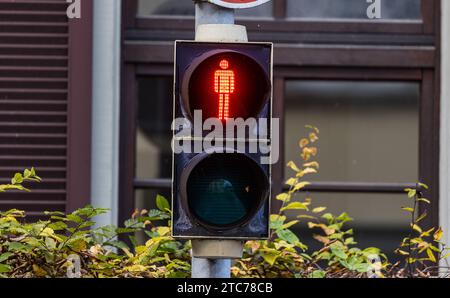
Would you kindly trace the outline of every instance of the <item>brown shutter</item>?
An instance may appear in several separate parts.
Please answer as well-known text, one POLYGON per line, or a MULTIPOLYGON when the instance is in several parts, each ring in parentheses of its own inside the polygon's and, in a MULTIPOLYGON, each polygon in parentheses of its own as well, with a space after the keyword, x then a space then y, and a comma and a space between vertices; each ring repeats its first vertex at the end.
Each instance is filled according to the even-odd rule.
MULTIPOLYGON (((69 81, 70 71, 69 66, 70 22, 66 15, 67 4, 65 0, 0 0, 0 183, 7 183, 15 172, 34 166, 39 176, 43 178, 43 183, 29 185, 33 192, 28 193, 0 193, 0 210, 15 208, 25 210, 29 215, 38 216, 45 210, 53 210, 66 211, 68 194, 67 190, 69 169, 68 162, 70 149, 69 122, 69 98, 76 102, 77 98, 70 98, 69 81)), ((86 75, 90 78, 90 73, 86 75)))

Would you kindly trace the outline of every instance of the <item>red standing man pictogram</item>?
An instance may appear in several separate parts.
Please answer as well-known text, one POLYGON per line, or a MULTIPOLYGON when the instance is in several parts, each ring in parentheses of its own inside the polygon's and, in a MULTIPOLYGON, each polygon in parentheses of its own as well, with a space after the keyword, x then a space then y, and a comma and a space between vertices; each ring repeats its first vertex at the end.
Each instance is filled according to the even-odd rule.
POLYGON ((223 60, 219 63, 220 69, 215 72, 214 79, 214 84, 215 92, 219 94, 219 109, 218 118, 221 120, 225 120, 229 118, 229 110, 230 94, 233 94, 235 90, 235 76, 234 71, 229 69, 229 63, 227 60, 223 60))

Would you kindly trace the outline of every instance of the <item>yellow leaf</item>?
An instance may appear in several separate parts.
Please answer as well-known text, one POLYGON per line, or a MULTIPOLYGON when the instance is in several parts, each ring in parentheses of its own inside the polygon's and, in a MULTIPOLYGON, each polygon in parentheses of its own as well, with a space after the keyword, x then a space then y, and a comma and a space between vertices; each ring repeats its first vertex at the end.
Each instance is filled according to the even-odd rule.
POLYGON ((431 249, 427 249, 427 254, 430 261, 435 262, 436 262, 436 258, 431 249))
POLYGON ((296 224, 300 221, 296 220, 292 220, 294 221, 291 221, 285 224, 280 228, 284 229, 287 229, 296 224))
POLYGON ((411 213, 414 212, 414 209, 410 207, 402 207, 401 209, 403 210, 411 213))
POLYGON ((422 233, 422 229, 416 224, 411 224, 411 227, 416 231, 420 233, 422 233))
POLYGON ((309 139, 311 142, 312 143, 316 142, 319 138, 318 137, 316 133, 312 132, 309 134, 309 139))
POLYGON ((137 265, 128 266, 123 269, 129 272, 143 272, 147 270, 147 268, 146 267, 142 265, 136 264, 137 265))
POLYGON ((421 233, 421 237, 428 236, 430 236, 432 231, 435 229, 434 227, 430 229, 421 233))
POLYGON ((409 193, 408 194, 408 197, 411 198, 412 198, 416 195, 416 191, 415 189, 407 188, 406 187, 405 192, 409 193))
POLYGON ((425 198, 421 198, 417 199, 417 201, 424 202, 428 204, 431 204, 431 201, 425 198))
POLYGON ((429 247, 429 243, 425 241, 423 241, 419 243, 417 247, 419 248, 419 253, 421 253, 426 249, 429 247))
POLYGON ((450 257, 450 253, 448 254, 447 254, 443 256, 442 257, 443 260, 445 260, 450 257))
POLYGON ((126 248, 122 248, 122 249, 126 255, 130 258, 134 257, 133 256, 133 254, 126 248))
POLYGON ((282 208, 281 207, 281 211, 290 210, 308 210, 308 207, 305 205, 299 202, 293 202, 288 205, 282 208))
POLYGON ((416 223, 420 222, 422 220, 427 216, 427 212, 424 212, 423 214, 419 216, 416 220, 416 223))
POLYGON ((299 181, 295 178, 291 178, 287 180, 286 183, 288 185, 293 186, 299 181))
POLYGON ((45 277, 47 274, 47 272, 41 268, 41 267, 36 264, 33 264, 32 266, 34 274, 39 277, 45 277))
POLYGON ((399 249, 397 250, 396 251, 396 252, 402 255, 409 255, 409 253, 405 251, 399 249))
POLYGON ((288 201, 290 199, 290 195, 289 195, 286 193, 282 193, 278 195, 277 194, 276 199, 281 201, 284 202, 288 201))
POLYGON ((308 185, 310 185, 310 183, 308 182, 301 182, 297 184, 296 184, 293 190, 294 191, 300 190, 301 189, 308 185))
POLYGON ((319 130, 317 127, 310 125, 305 125, 305 129, 306 128, 313 130, 314 130, 318 135, 320 131, 319 130))
POLYGON ((255 241, 251 241, 249 244, 251 248, 252 252, 253 253, 257 251, 260 247, 261 246, 259 242, 255 241))
POLYGON ((53 229, 46 227, 48 228, 46 228, 41 232, 39 236, 43 236, 52 237, 54 235, 54 231, 53 229))
POLYGON ((312 222, 310 222, 309 221, 308 226, 310 229, 315 228, 320 228, 324 231, 327 236, 332 235, 334 232, 335 234, 335 229, 330 228, 324 224, 316 224, 312 222))
POLYGON ((296 174, 296 177, 302 177, 308 174, 318 173, 317 172, 317 170, 313 168, 307 168, 303 170, 302 170, 296 174))
POLYGON ((318 169, 319 167, 319 163, 315 161, 314 162, 304 163, 303 166, 306 167, 314 167, 318 169))
POLYGON ((313 147, 304 147, 302 151, 301 156, 304 161, 306 161, 310 160, 312 156, 316 156, 317 154, 317 148, 313 147))
POLYGON ((165 226, 162 226, 157 228, 157 232, 160 236, 164 236, 170 233, 170 228, 165 226))
POLYGON ((311 211, 314 213, 319 213, 324 211, 328 208, 324 207, 319 207, 315 208, 311 211))
POLYGON ((440 226, 437 231, 434 233, 433 237, 435 241, 440 241, 442 239, 443 235, 443 231, 440 226))
POLYGON ((313 238, 322 243, 325 245, 329 244, 331 240, 329 238, 319 235, 314 235, 313 238))
POLYGON ((305 147, 309 144, 309 140, 305 138, 304 138, 300 140, 299 144, 300 148, 304 148, 305 147))
POLYGON ((301 171, 300 170, 293 161, 289 161, 287 164, 287 166, 291 168, 293 170, 297 172, 301 171))

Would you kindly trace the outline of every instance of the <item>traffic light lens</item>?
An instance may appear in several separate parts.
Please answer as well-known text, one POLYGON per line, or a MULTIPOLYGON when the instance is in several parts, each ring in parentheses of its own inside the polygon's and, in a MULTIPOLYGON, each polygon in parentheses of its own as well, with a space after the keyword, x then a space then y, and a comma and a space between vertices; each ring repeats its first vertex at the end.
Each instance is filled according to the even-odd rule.
POLYGON ((237 225, 246 221, 246 219, 252 217, 266 198, 268 191, 268 181, 262 169, 250 158, 242 154, 235 153, 231 154, 218 154, 207 155, 191 169, 186 185, 187 202, 191 213, 200 223, 213 228, 225 228, 237 225))
POLYGON ((184 83, 183 94, 184 110, 191 119, 195 110, 202 110, 203 121, 209 118, 217 118, 221 120, 226 120, 230 118, 240 118, 247 119, 251 117, 257 117, 270 97, 270 87, 269 74, 260 64, 250 57, 244 54, 230 51, 226 51, 221 53, 215 54, 197 63, 193 63, 184 83))

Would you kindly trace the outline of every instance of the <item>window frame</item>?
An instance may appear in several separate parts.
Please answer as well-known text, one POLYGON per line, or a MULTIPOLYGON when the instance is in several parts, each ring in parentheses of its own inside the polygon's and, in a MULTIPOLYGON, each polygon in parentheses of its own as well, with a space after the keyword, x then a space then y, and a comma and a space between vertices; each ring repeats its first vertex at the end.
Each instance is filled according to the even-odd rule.
MULTIPOLYGON (((255 40, 269 39, 275 41, 274 90, 274 114, 281 119, 281 130, 284 131, 284 84, 286 79, 362 80, 383 80, 416 81, 420 82, 421 90, 419 109, 419 180, 429 185, 430 189, 424 190, 424 195, 432 201, 432 206, 421 206, 422 211, 429 212, 424 226, 439 225, 439 124, 440 18, 438 14, 440 7, 440 0, 422 0, 422 21, 351 21, 347 20, 317 21, 285 18, 286 0, 276 0, 274 4, 274 17, 239 19, 239 23, 247 26, 250 39, 255 40), (355 43, 355 34, 363 40, 355 43)), ((136 82, 138 76, 155 75, 173 76, 173 42, 169 40, 193 37, 194 21, 192 17, 168 17, 158 16, 136 17, 137 0, 123 1, 123 70, 122 85, 120 158, 121 176, 119 216, 121 220, 126 219, 133 209, 134 189, 171 188, 171 179, 157 179, 141 180, 134 177, 135 155, 136 102, 137 90, 136 82)), ((417 188, 416 182, 406 183, 354 183, 331 182, 321 183, 315 182, 304 190, 317 192, 324 191, 369 193, 373 192, 396 193, 403 192, 405 188, 417 188)), ((284 132, 280 137, 280 162, 273 166, 273 192, 277 193, 283 190, 284 144, 284 132)))

